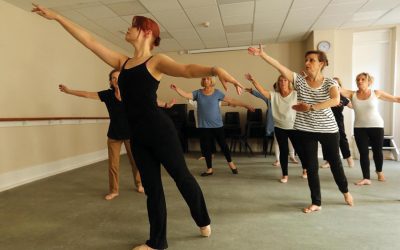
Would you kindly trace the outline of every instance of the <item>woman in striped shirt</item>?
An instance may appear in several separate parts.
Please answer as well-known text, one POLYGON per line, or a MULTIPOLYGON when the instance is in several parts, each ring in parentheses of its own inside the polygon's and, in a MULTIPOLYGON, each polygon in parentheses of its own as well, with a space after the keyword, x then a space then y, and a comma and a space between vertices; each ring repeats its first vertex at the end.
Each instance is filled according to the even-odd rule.
POLYGON ((308 179, 312 202, 309 206, 303 209, 303 212, 309 213, 321 210, 321 197, 320 184, 318 172, 318 142, 320 142, 327 155, 327 160, 330 164, 332 173, 336 183, 343 195, 346 203, 351 206, 353 205, 353 199, 348 190, 348 183, 343 168, 339 153, 339 137, 338 128, 333 114, 330 108, 339 104, 339 100, 340 96, 337 84, 333 79, 324 77, 322 73, 323 68, 329 64, 325 53, 321 51, 308 51, 305 55, 305 76, 295 73, 270 56, 265 53, 261 45, 257 48, 251 46, 248 50, 249 54, 259 56, 269 64, 275 68, 286 78, 294 83, 294 87, 298 95, 298 103, 292 107, 297 111, 294 127, 301 147, 302 147, 301 154, 302 165, 307 167, 308 179))

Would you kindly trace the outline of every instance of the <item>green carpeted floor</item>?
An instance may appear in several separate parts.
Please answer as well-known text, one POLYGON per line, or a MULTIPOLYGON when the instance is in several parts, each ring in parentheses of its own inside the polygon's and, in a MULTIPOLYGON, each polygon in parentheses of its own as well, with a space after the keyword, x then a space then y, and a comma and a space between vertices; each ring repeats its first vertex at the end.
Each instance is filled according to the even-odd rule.
MULTIPOLYGON (((163 180, 168 210, 168 233, 169 249, 186 250, 225 249, 223 250, 279 249, 400 249, 400 162, 384 161, 384 171, 388 182, 378 182, 374 173, 371 186, 358 187, 352 184, 362 176, 358 160, 354 168, 345 168, 350 190, 355 199, 355 207, 352 208, 344 204, 343 197, 336 187, 329 169, 320 169, 323 205, 322 211, 310 214, 303 214, 300 209, 310 204, 308 182, 300 177, 301 167, 291 164, 289 170, 289 183, 283 184, 278 182, 281 173, 280 169, 272 166, 273 159, 257 155, 250 157, 243 155, 234 155, 233 158, 239 169, 239 176, 232 175, 221 155, 217 155, 214 161, 214 176, 199 177, 199 173, 205 169, 205 163, 196 159, 196 154, 186 156, 189 167, 203 189, 212 222, 212 236, 208 238, 200 238, 198 229, 192 220, 187 207, 171 178, 164 171, 163 180)), ((32 183, 0 193, 0 250, 43 250, 72 249, 95 250, 130 250, 133 246, 143 243, 147 238, 149 229, 144 195, 133 191, 132 177, 126 156, 122 156, 121 169, 120 196, 110 202, 103 199, 108 187, 107 162, 102 162, 32 183)))

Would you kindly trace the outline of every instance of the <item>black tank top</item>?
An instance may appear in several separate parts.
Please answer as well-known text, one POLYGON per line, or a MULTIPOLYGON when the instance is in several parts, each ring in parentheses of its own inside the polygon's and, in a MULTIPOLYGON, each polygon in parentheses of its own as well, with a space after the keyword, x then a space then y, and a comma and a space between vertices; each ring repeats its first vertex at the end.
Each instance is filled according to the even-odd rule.
POLYGON ((146 64, 152 57, 151 57, 144 62, 132 68, 125 69, 125 65, 129 59, 123 64, 119 77, 118 82, 121 94, 122 101, 125 107, 127 114, 132 136, 143 138, 144 134, 155 133, 154 130, 158 130, 159 126, 165 126, 169 127, 170 123, 168 118, 162 110, 157 106, 157 96, 156 92, 159 85, 159 81, 153 77, 147 69, 146 64))

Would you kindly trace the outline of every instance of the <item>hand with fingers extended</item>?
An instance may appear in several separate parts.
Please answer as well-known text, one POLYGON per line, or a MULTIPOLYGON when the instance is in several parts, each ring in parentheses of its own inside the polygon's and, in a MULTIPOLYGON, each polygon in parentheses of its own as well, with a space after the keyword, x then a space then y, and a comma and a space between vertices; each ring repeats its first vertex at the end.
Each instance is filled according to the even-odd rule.
POLYGON ((227 83, 230 83, 234 85, 237 93, 239 94, 237 95, 241 95, 242 91, 244 88, 244 86, 226 71, 222 68, 218 67, 214 67, 213 73, 218 77, 225 90, 227 90, 227 83))
POLYGON ((57 18, 58 14, 55 12, 37 4, 33 3, 32 2, 33 7, 31 11, 32 12, 34 12, 43 17, 49 20, 53 20, 57 18))
POLYGON ((254 47, 250 47, 248 48, 248 52, 249 54, 254 56, 258 56, 263 55, 261 54, 265 51, 263 51, 263 47, 260 43, 258 48, 254 47))
POLYGON ((245 76, 245 77, 248 81, 252 81, 253 79, 250 73, 246 73, 245 76))

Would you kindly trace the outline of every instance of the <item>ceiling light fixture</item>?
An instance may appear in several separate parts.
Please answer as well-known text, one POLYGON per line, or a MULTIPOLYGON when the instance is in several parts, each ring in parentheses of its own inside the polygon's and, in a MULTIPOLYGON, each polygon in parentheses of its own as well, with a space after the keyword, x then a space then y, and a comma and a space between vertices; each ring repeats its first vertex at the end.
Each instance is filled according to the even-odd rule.
POLYGON ((188 50, 187 53, 190 54, 208 53, 218 52, 235 51, 242 50, 246 50, 248 49, 250 45, 248 46, 232 47, 214 48, 206 49, 192 50, 188 50))
POLYGON ((208 28, 210 26, 210 22, 208 21, 204 21, 206 22, 201 23, 202 26, 206 28, 208 28))

